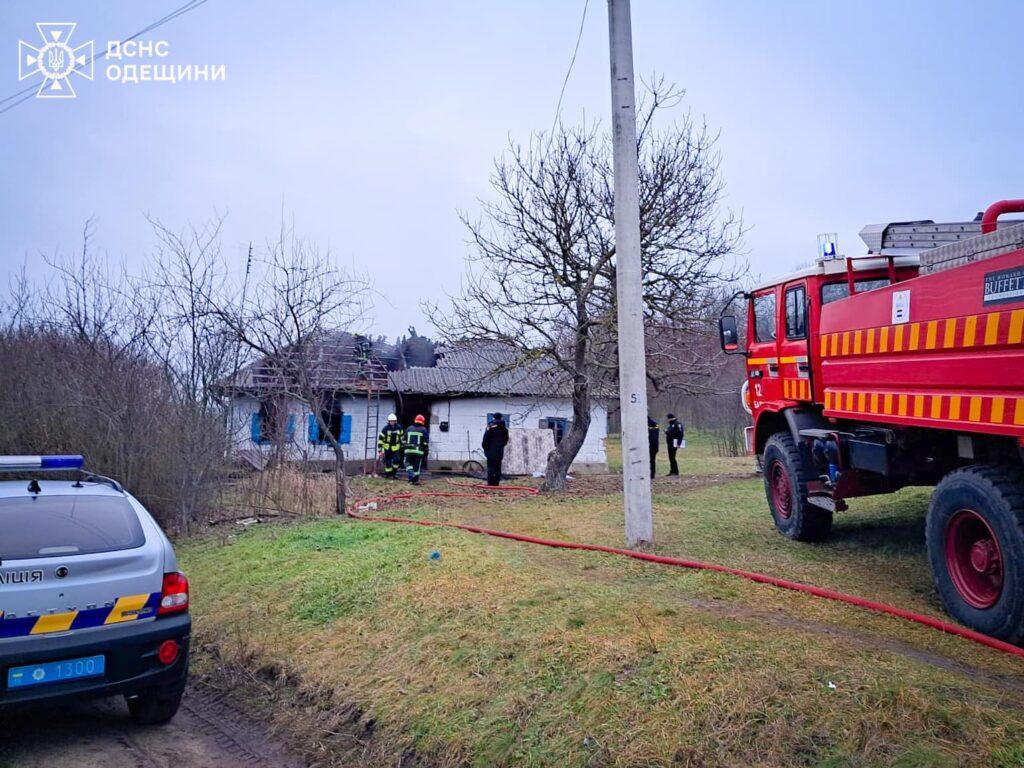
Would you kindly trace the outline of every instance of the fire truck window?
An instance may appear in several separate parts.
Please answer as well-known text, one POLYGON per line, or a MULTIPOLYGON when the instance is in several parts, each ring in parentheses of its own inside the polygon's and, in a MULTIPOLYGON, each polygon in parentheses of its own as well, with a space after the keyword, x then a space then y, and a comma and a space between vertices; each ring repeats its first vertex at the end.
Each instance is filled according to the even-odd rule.
POLYGON ((776 327, 776 303, 775 292, 754 297, 755 339, 759 342, 774 342, 777 336, 776 327))
POLYGON ((880 288, 890 286, 890 280, 887 278, 879 278, 881 279, 863 280, 858 280, 855 284, 857 293, 861 293, 871 291, 880 288))
MULTIPOLYGON (((839 282, 823 285, 821 289, 822 301, 822 305, 824 305, 849 296, 848 286, 846 282, 839 282)), ((855 284, 857 293, 862 293, 888 286, 890 282, 888 278, 873 279, 857 280, 855 284)))
POLYGON ((785 297, 786 321, 786 338, 790 340, 806 338, 806 296, 805 289, 802 285, 787 289, 785 297))

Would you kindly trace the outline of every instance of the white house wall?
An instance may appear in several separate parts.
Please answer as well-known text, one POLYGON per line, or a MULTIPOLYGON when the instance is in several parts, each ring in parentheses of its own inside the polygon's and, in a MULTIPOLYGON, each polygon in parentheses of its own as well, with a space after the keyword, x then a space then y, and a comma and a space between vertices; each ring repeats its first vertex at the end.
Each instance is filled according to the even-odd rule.
MULTIPOLYGON (((465 397, 436 400, 431 406, 429 459, 436 468, 461 469, 465 462, 472 460, 483 463, 484 457, 480 445, 488 413, 501 412, 510 427, 537 428, 541 419, 552 418, 572 419, 572 403, 568 398, 538 399, 527 397, 465 397), (449 432, 441 432, 441 421, 449 421, 449 432)), ((589 431, 573 466, 579 470, 606 470, 607 408, 602 402, 593 406, 589 431)), ((293 436, 287 447, 288 455, 296 460, 333 461, 333 452, 329 445, 310 444, 308 440, 308 407, 294 399, 288 403, 287 414, 295 416, 295 428, 293 436)), ((233 400, 230 412, 230 433, 234 450, 259 450, 267 454, 273 450, 274 445, 254 443, 251 438, 251 418, 259 409, 259 402, 255 397, 241 396, 233 400)), ((363 461, 367 417, 365 397, 346 396, 343 406, 344 413, 352 415, 351 440, 346 446, 346 459, 363 461)), ((392 397, 381 397, 379 426, 384 424, 388 413, 397 410, 392 397)))
MULTIPOLYGON (((287 447, 288 454, 295 459, 334 461, 334 455, 330 445, 311 444, 308 439, 308 418, 310 411, 304 404, 296 400, 290 400, 287 407, 287 414, 295 416, 295 428, 293 436, 287 447)), ((251 440, 251 416, 259 411, 259 400, 248 395, 233 399, 230 413, 232 446, 237 450, 247 450, 258 449, 264 452, 272 452, 273 446, 269 444, 258 445, 251 440)), ((342 403, 343 412, 352 416, 350 444, 345 445, 347 460, 363 460, 367 420, 367 401, 365 397, 346 396, 342 403)), ((389 396, 380 398, 379 425, 383 426, 389 413, 395 410, 394 400, 389 396)), ((375 438, 371 456, 375 455, 375 438)))
MULTIPOLYGON (((463 397, 436 401, 431 405, 430 448, 429 457, 437 463, 449 462, 453 468, 460 468, 465 461, 473 460, 483 462, 484 457, 480 444, 489 413, 501 412, 510 427, 537 428, 541 419, 550 418, 572 419, 572 408, 570 398, 538 399, 527 397, 463 397), (441 432, 439 425, 444 421, 449 422, 449 432, 441 432)), ((587 435, 574 464, 577 469, 606 469, 605 440, 607 436, 607 408, 602 402, 593 405, 591 423, 587 435)))

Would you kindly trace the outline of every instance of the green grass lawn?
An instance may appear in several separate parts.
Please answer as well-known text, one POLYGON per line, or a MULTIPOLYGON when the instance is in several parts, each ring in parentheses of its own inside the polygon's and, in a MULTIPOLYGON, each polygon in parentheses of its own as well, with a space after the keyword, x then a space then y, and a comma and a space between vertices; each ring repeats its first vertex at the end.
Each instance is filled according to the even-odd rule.
MULTIPOLYGON (((356 712, 360 723, 372 723, 372 739, 337 742, 331 755, 338 765, 621 766, 676 765, 835 766, 1020 766, 1024 757, 1024 664, 973 644, 856 609, 719 575, 659 567, 602 555, 552 550, 455 531, 329 519, 289 525, 257 526, 233 536, 185 543, 178 552, 193 582, 197 640, 216 646, 227 664, 272 669, 339 712, 356 712)), ((656 493, 656 549, 831 586, 938 615, 923 551, 922 515, 927 496, 920 489, 858 502, 838 519, 834 539, 822 545, 799 545, 774 534, 758 479, 683 491, 656 493)), ((469 521, 578 540, 621 544, 621 496, 606 496, 404 505, 402 514, 469 521)), ((282 726, 317 728, 298 711, 277 714, 282 726)))
MULTIPOLYGON (((687 430, 687 447, 678 451, 677 460, 682 475, 732 474, 737 473, 752 472, 755 466, 753 457, 721 457, 715 455, 712 436, 708 433, 695 430, 687 430)), ((609 472, 620 474, 622 470, 622 450, 621 439, 617 434, 606 438, 606 450, 609 472)), ((670 468, 663 435, 656 459, 656 476, 665 476, 670 468)))

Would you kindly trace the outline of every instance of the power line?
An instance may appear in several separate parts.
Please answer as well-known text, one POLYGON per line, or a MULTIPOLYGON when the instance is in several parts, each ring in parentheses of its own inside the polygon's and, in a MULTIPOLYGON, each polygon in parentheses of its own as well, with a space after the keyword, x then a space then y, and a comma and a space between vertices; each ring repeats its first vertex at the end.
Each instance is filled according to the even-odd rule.
MULTIPOLYGON (((120 46, 171 21, 208 2, 208 0, 190 0, 188 2, 154 22, 119 42, 120 46)), ((38 90, 40 82, 38 81, 0 100, 0 104, 5 104, 13 99, 17 100, 0 110, 0 115, 33 97, 30 92, 38 90)), ((90 65, 100 56, 105 54, 106 48, 102 54, 93 53, 86 63, 90 65)))
POLYGON ((552 124, 551 133, 552 136, 559 120, 562 103, 568 82, 574 67, 580 45, 586 19, 587 12, 589 5, 589 0, 585 0, 576 41, 568 69, 562 84, 556 108, 555 116, 552 124))

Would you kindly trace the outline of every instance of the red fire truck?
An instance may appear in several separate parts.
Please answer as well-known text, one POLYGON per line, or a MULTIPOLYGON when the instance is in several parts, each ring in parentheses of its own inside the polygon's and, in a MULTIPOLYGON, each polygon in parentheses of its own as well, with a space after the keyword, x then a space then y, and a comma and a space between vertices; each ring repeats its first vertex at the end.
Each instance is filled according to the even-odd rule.
MULTIPOLYGON (((852 258, 822 258, 811 267, 743 294, 747 310, 745 348, 747 374, 742 396, 755 424, 748 429, 747 446, 762 470, 768 503, 777 530, 794 540, 816 541, 829 535, 834 513, 846 510, 848 498, 892 492, 909 485, 935 485, 926 520, 926 541, 937 591, 947 611, 965 625, 1010 642, 1024 642, 1024 244, 1024 221, 997 221, 1003 213, 1024 212, 1024 199, 996 203, 975 221, 962 223, 908 222, 866 227, 860 234, 868 246, 868 255, 852 258)), ((727 314, 719 321, 723 350, 739 353, 740 341, 736 318, 727 314)))

